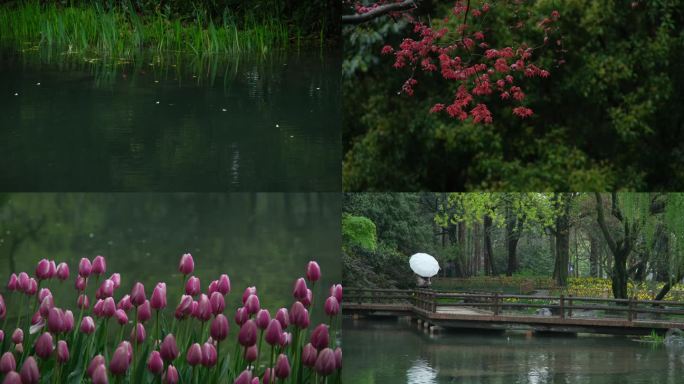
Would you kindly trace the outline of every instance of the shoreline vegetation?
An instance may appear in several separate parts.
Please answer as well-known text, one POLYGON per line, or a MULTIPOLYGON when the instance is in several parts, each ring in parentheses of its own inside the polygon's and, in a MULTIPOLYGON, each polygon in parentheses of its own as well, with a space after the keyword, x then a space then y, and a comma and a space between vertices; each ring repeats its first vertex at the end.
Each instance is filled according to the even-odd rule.
POLYGON ((330 43, 331 32, 335 27, 326 25, 324 12, 329 12, 322 4, 317 11, 321 15, 295 15, 299 10, 290 11, 285 16, 282 2, 277 0, 256 1, 248 6, 240 5, 230 6, 230 0, 222 7, 217 7, 214 1, 211 6, 194 4, 188 9, 189 2, 165 2, 180 5, 146 6, 129 0, 88 2, 72 1, 67 5, 52 2, 24 1, 6 4, 0 7, 0 44, 14 45, 21 51, 39 49, 43 47, 64 49, 68 54, 97 55, 107 57, 131 58, 142 51, 164 54, 171 52, 180 52, 198 56, 222 54, 266 54, 272 51, 317 44, 321 49, 330 43))

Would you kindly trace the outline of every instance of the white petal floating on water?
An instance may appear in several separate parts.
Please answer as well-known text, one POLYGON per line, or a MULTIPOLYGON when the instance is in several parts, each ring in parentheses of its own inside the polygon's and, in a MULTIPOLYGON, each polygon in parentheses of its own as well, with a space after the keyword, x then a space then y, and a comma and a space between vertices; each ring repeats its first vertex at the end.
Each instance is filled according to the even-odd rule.
POLYGON ((160 104, 159 100, 158 102, 157 100, 155 104, 160 104))
POLYGON ((222 112, 226 112, 228 110, 226 108, 222 108, 222 112))
POLYGON ((42 83, 38 82, 37 81, 36 86, 40 86, 41 84, 42 83))
POLYGON ((159 83, 159 81, 158 80, 154 80, 155 83, 159 83))
POLYGON ((275 127, 278 128, 279 126, 279 124, 275 124, 275 127))
POLYGON ((290 138, 294 138, 294 135, 290 135, 290 138))
POLYGON ((15 92, 14 95, 14 96, 18 96, 20 94, 15 92))
POLYGON ((316 87, 316 90, 320 90, 320 87, 316 87))

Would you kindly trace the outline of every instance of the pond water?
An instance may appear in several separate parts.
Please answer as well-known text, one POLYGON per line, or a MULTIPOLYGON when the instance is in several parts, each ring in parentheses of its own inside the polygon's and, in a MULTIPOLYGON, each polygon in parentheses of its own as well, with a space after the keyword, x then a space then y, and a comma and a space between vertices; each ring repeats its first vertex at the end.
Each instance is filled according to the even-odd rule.
MULTIPOLYGON (((49 286, 55 293, 57 305, 75 308, 74 279, 80 257, 92 258, 99 254, 107 257, 107 277, 113 272, 121 273, 122 285, 115 295, 117 299, 129 291, 134 281, 143 281, 150 292, 157 281, 167 281, 170 307, 174 308, 180 295, 180 274, 177 270, 180 254, 191 252, 195 260, 195 274, 200 278, 203 289, 221 273, 228 273, 234 291, 226 298, 230 315, 241 302, 242 293, 247 286, 256 285, 263 306, 272 309, 291 305, 293 281, 303 275, 308 260, 318 260, 323 273, 323 279, 314 289, 319 304, 327 297, 330 283, 341 281, 340 250, 340 202, 337 194, 264 193, 198 194, 164 194, 142 193, 100 194, 94 193, 42 194, 20 193, 0 196, 0 279, 4 291, 5 281, 11 272, 26 271, 33 274, 37 260, 44 257, 69 262, 72 275, 67 282, 50 281, 49 286)), ((8 315, 13 316, 10 302, 8 315)), ((323 312, 320 308, 313 313, 323 312)))
POLYGON ((253 58, 187 57, 183 56, 163 57, 142 55, 132 61, 100 58, 54 51, 29 51, 18 54, 11 50, 0 50, 0 151, 3 155, 3 164, 0 168, 0 187, 5 191, 186 191, 190 192, 255 191, 336 191, 341 189, 340 65, 338 52, 306 52, 274 53, 253 58))
POLYGON ((592 335, 566 336, 539 336, 523 332, 491 333, 480 333, 476 331, 451 331, 430 336, 406 320, 359 320, 345 319, 342 338, 345 356, 344 381, 350 383, 400 383, 421 384, 452 383, 531 384, 562 383, 622 384, 643 383, 682 383, 684 375, 684 349, 677 350, 637 343, 626 337, 592 335))

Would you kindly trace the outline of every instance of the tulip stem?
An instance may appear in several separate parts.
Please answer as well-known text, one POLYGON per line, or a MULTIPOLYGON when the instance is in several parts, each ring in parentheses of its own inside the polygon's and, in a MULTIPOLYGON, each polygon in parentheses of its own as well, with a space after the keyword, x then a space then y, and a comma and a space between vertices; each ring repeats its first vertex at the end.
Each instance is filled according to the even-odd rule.
POLYGON ((258 374, 258 368, 259 368, 261 352, 263 336, 264 331, 262 329, 260 332, 258 347, 257 352, 257 357, 255 363, 255 367, 258 374))
POLYGON ((138 357, 138 306, 134 304, 134 333, 133 331, 134 337, 134 351, 132 364, 133 368, 132 372, 135 374, 136 370, 136 361, 138 357))
POLYGON ((20 327, 18 326, 20 326, 24 308, 23 304, 24 300, 24 296, 22 295, 20 296, 19 305, 19 315, 17 319, 17 323, 16 324, 15 329, 20 327))
POLYGON ((155 343, 159 340, 160 336, 159 329, 159 321, 160 323, 159 314, 159 310, 156 310, 156 319, 155 330, 155 334, 154 343, 155 343))

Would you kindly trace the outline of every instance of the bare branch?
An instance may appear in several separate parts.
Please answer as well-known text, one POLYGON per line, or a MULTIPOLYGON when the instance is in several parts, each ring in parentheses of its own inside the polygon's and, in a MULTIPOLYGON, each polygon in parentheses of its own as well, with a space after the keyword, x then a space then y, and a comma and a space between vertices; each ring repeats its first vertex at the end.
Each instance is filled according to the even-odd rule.
POLYGON ((392 3, 379 6, 365 13, 350 15, 342 15, 342 24, 358 24, 366 22, 393 12, 398 12, 417 8, 416 0, 405 0, 401 2, 392 3))

